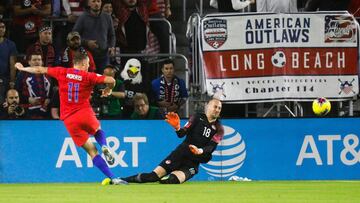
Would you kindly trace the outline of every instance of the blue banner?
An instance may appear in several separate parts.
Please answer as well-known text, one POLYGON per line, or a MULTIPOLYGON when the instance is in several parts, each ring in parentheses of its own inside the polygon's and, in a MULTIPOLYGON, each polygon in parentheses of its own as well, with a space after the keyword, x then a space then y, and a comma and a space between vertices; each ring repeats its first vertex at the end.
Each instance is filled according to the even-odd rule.
MULTIPOLYGON (((213 154, 213 159, 207 164, 200 165, 199 173, 191 180, 226 180, 234 176, 245 177, 255 180, 349 180, 360 179, 360 148, 359 144, 360 118, 324 118, 320 119, 312 118, 297 119, 265 119, 223 120, 225 131, 224 139, 213 154)), ((0 183, 29 182, 93 182, 102 180, 104 176, 94 165, 83 149, 75 146, 61 121, 0 121, 0 183)), ((182 140, 177 137, 174 131, 166 122, 157 120, 141 120, 131 121, 101 120, 102 128, 107 133, 107 140, 111 148, 115 153, 116 163, 109 168, 118 176, 122 177, 141 172, 148 172, 154 169, 182 140)))

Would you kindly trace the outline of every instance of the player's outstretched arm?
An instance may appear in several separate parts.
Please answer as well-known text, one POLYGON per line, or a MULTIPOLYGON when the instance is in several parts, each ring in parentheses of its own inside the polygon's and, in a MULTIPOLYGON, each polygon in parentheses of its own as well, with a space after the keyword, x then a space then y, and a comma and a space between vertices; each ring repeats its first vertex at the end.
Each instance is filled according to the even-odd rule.
POLYGON ((37 66, 29 67, 25 67, 20 63, 19 62, 15 64, 15 67, 20 71, 22 71, 34 74, 46 74, 48 69, 47 67, 37 66))

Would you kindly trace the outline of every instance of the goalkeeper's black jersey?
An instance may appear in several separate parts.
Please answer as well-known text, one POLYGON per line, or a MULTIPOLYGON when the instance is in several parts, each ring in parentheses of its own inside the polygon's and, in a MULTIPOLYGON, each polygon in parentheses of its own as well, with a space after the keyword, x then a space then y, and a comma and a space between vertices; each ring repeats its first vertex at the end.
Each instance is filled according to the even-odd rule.
POLYGON ((204 150, 204 153, 212 153, 215 149, 217 145, 223 137, 224 131, 223 127, 218 119, 215 122, 209 123, 207 118, 205 114, 197 114, 192 116, 189 120, 181 130, 177 131, 177 135, 180 137, 187 136, 183 142, 185 144, 192 144, 204 150))

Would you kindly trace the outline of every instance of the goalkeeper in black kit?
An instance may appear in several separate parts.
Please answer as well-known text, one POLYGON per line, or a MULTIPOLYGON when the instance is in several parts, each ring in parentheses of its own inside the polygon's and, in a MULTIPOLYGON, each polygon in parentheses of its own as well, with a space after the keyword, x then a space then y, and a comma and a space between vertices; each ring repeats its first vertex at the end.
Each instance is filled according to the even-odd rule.
POLYGON ((180 138, 186 136, 185 140, 173 151, 150 173, 142 173, 124 178, 122 178, 128 182, 135 183, 159 182, 163 184, 179 184, 191 179, 194 175, 198 173, 200 163, 206 163, 212 159, 212 152, 216 149, 217 145, 223 137, 224 131, 223 127, 218 119, 221 111, 222 105, 220 100, 212 99, 207 104, 205 110, 205 114, 197 114, 191 117, 184 127, 180 129, 180 120, 178 114, 171 112, 166 115, 166 121, 175 128, 177 136, 180 138))

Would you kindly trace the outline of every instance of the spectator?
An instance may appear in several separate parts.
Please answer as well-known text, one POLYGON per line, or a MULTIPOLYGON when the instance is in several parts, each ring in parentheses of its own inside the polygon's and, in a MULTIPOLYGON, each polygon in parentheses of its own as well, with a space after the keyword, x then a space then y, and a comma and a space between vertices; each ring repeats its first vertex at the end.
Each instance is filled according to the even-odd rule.
MULTIPOLYGON (((107 118, 118 119, 122 118, 122 110, 123 112, 122 105, 122 100, 120 100, 125 98, 125 94, 123 90, 122 92, 121 89, 123 84, 123 80, 115 79, 116 83, 112 90, 111 96, 99 98, 101 103, 100 107, 101 111, 101 117, 103 118, 107 118)), ((115 78, 115 75, 116 71, 114 66, 110 65, 108 65, 104 70, 104 71, 103 75, 115 78)), ((98 86, 98 92, 101 93, 101 90, 104 89, 104 86, 98 86)))
MULTIPOLYGON (((67 17, 67 21, 69 25, 69 27, 73 27, 78 18, 83 14, 85 9, 84 9, 86 2, 86 0, 62 0, 63 15, 67 17)), ((71 31, 70 29, 69 31, 71 31)))
MULTIPOLYGON (((28 114, 30 118, 37 119, 44 119, 49 117, 49 111, 48 106, 50 102, 50 80, 47 75, 42 75, 32 74, 24 72, 21 72, 17 79, 17 87, 21 95, 20 94, 21 103, 28 105, 28 114)), ((33 53, 27 56, 29 66, 40 66, 43 64, 41 54, 33 53)))
POLYGON ((50 0, 14 0, 13 4, 14 6, 14 16, 13 25, 14 25, 11 36, 17 45, 20 53, 25 53, 26 48, 31 44, 35 42, 37 38, 38 29, 42 26, 42 22, 43 18, 48 18, 51 14, 51 5, 50 0))
POLYGON ((163 75, 157 79, 152 81, 152 89, 156 100, 158 105, 163 113, 172 112, 176 112, 180 109, 181 105, 185 103, 186 99, 188 96, 185 83, 182 79, 178 78, 174 73, 174 62, 171 60, 166 60, 163 64, 161 71, 162 71, 163 75))
MULTIPOLYGON (((102 6, 102 12, 109 14, 112 18, 113 22, 113 26, 116 34, 117 28, 118 30, 119 21, 116 17, 113 10, 113 4, 111 0, 104 0, 102 6)), ((113 65, 121 66, 121 58, 120 56, 116 56, 110 59, 110 63, 113 65)), ((120 53, 120 48, 121 47, 117 46, 115 48, 115 55, 119 55, 120 53)))
POLYGON ((347 10, 350 2, 350 0, 308 0, 307 2, 304 10, 307 11, 318 11, 316 10, 323 11, 338 11, 347 10))
MULTIPOLYGON (((145 0, 121 0, 113 2, 115 15, 119 20, 119 26, 116 32, 117 42, 117 46, 119 46, 122 53, 137 53, 154 54, 158 53, 160 49, 159 44, 157 40, 155 35, 150 31, 149 24, 149 16, 145 0)), ((145 81, 149 81, 149 78, 151 78, 151 70, 144 70, 150 67, 146 65, 142 67, 143 69, 142 75, 145 81)), ((122 58, 121 63, 123 68, 125 63, 130 58, 122 58)))
POLYGON ((81 46, 81 37, 79 33, 75 31, 71 31, 67 36, 67 44, 68 46, 64 51, 61 58, 61 66, 68 68, 73 68, 74 63, 73 62, 74 56, 78 53, 82 53, 88 56, 89 60, 89 72, 95 72, 96 70, 96 66, 92 55, 90 51, 86 50, 85 47, 81 46))
POLYGON ((6 26, 4 22, 0 20, 0 104, 4 103, 5 98, 5 94, 9 88, 14 88, 15 84, 16 70, 14 66, 16 59, 17 52, 15 43, 5 37, 6 30, 6 26))
POLYGON ((52 28, 48 25, 43 25, 39 30, 39 40, 27 48, 26 55, 30 55, 33 53, 40 53, 42 57, 42 61, 45 66, 49 67, 57 65, 55 61, 55 50, 52 44, 52 28))
POLYGON ((98 73, 102 73, 105 66, 109 64, 109 54, 114 57, 115 53, 115 34, 113 25, 112 20, 110 16, 106 14, 101 12, 101 0, 89 0, 88 2, 89 10, 85 11, 79 18, 74 26, 73 31, 77 31, 81 35, 83 44, 92 52, 98 73))
POLYGON ((125 97, 123 113, 123 117, 126 118, 130 118, 130 116, 133 111, 133 102, 132 100, 136 93, 142 93, 149 94, 150 90, 146 84, 143 80, 141 73, 142 66, 139 60, 132 58, 127 61, 125 66, 121 73, 121 77, 123 78, 124 82, 124 89, 125 97))
POLYGON ((60 17, 61 13, 61 0, 51 0, 51 6, 52 10, 51 14, 52 14, 51 16, 55 18, 60 17))
POLYGON ((58 90, 56 91, 54 91, 54 93, 51 99, 50 108, 50 112, 52 120, 53 119, 55 119, 59 120, 60 118, 60 101, 59 94, 58 90))
MULTIPOLYGON (((351 0, 350 4, 349 2, 348 10, 356 19, 359 24, 360 22, 360 1, 358 0, 351 0)), ((358 67, 360 67, 360 61, 358 61, 358 67)))
POLYGON ((113 2, 114 6, 114 11, 115 15, 119 20, 119 28, 116 33, 117 41, 120 47, 122 53, 139 53, 146 48, 147 40, 148 27, 149 23, 148 18, 149 18, 147 9, 146 5, 144 1, 132 0, 121 0, 113 2))
POLYGON ((250 6, 250 4, 254 4, 255 2, 255 0, 247 0, 243 1, 239 0, 219 0, 221 1, 215 0, 210 0, 210 6, 214 7, 214 8, 218 9, 218 12, 236 12, 248 6, 250 6))
POLYGON ((308 0, 297 0, 297 4, 298 12, 303 12, 306 4, 308 0))
POLYGON ((5 14, 5 9, 6 11, 5 7, 6 9, 5 1, 0 1, 0 19, 4 18, 5 14))
POLYGON ((157 6, 159 9, 161 13, 165 18, 169 18, 172 14, 171 9, 170 0, 157 0, 157 6))
POLYGON ((134 111, 131 115, 131 119, 160 119, 161 117, 158 107, 151 106, 149 105, 148 96, 147 98, 146 94, 138 93, 140 94, 136 94, 133 99, 134 105, 134 111))
POLYGON ((284 13, 291 13, 298 12, 297 5, 297 0, 256 0, 256 6, 257 12, 265 12, 284 13))
POLYGON ((7 92, 6 96, 6 100, 4 104, 3 102, 2 105, 0 109, 0 118, 3 119, 12 119, 25 118, 26 116, 26 112, 25 108, 20 105, 20 101, 18 92, 14 89, 9 89, 7 92))
POLYGON ((360 1, 358 0, 351 0, 348 7, 348 10, 354 17, 358 18, 358 23, 360 19, 359 20, 360 14, 360 1))
MULTIPOLYGON (((157 38, 160 44, 160 52, 163 53, 168 53, 170 52, 169 45, 169 34, 170 36, 168 25, 163 21, 159 21, 155 20, 157 21, 149 21, 150 29, 155 35, 157 38)), ((161 19, 165 20, 165 17, 159 8, 157 2, 157 0, 147 0, 148 4, 148 9, 149 17, 152 18, 157 19, 161 19)), ((167 0, 166 11, 169 11, 168 12, 164 14, 171 15, 170 4, 168 0, 167 0)))
POLYGON ((61 16, 62 16, 68 19, 65 21, 58 22, 54 22, 54 42, 55 49, 59 51, 63 51, 66 47, 66 41, 68 33, 71 32, 75 24, 75 23, 79 16, 83 14, 85 8, 84 8, 86 0, 61 0, 61 16))
POLYGON ((111 16, 113 21, 114 30, 116 30, 118 26, 119 21, 118 20, 115 15, 113 11, 113 5, 111 0, 103 0, 102 3, 102 12, 107 14, 111 16))

